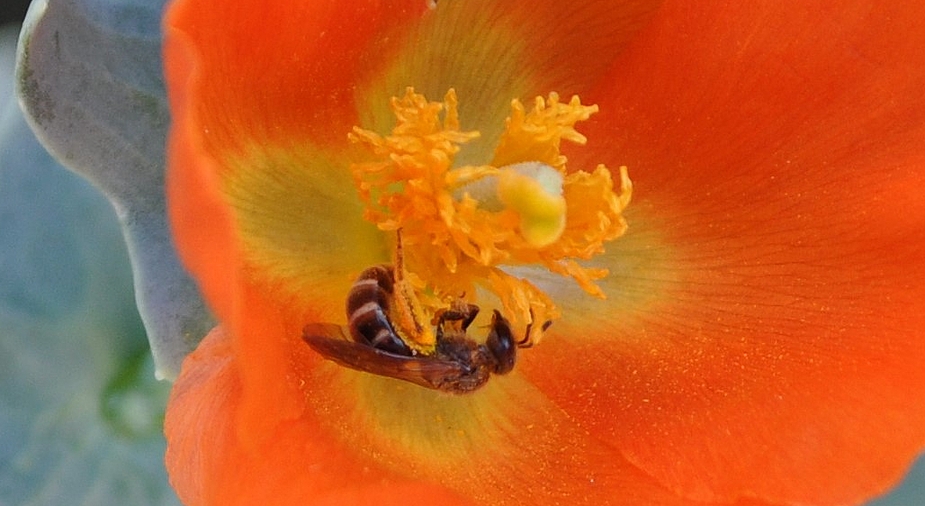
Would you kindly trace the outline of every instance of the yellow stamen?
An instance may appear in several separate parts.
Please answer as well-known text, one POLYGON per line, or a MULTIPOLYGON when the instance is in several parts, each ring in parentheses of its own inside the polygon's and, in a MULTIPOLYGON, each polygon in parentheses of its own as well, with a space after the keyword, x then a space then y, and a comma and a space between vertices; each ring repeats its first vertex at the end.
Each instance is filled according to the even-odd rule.
MULTIPOLYGON (((453 159, 463 145, 480 135, 477 131, 460 131, 455 91, 449 90, 442 103, 428 101, 409 88, 402 98, 393 98, 391 105, 398 121, 390 136, 384 136, 355 127, 349 139, 368 146, 378 161, 354 164, 352 170, 359 193, 366 206, 365 217, 387 231, 402 230, 405 265, 414 292, 408 300, 421 301, 424 311, 433 314, 463 297, 474 303, 478 287, 496 294, 508 319, 531 332, 526 338, 535 344, 542 336, 543 324, 560 316, 552 300, 528 280, 516 278, 504 270, 504 266, 537 265, 575 280, 590 296, 605 297, 594 281, 608 274, 606 270, 586 268, 577 263, 602 252, 604 243, 622 235, 627 227, 621 215, 630 200, 631 186, 625 167, 620 167, 620 187, 616 192, 610 170, 600 165, 592 173, 568 170, 559 146, 564 139, 582 145, 586 140, 573 126, 597 111, 597 106, 583 106, 577 96, 564 105, 554 92, 546 99, 538 97, 529 113, 518 100, 512 100, 512 112, 489 165, 453 167, 453 159)), ((431 341, 417 343, 423 350, 433 346, 431 341)), ((410 339, 431 340, 432 334, 410 339)))
POLYGON ((582 145, 588 140, 575 130, 573 124, 586 120, 599 109, 596 105, 583 106, 577 96, 573 96, 568 104, 559 103, 559 95, 553 92, 546 101, 541 97, 536 97, 533 111, 528 113, 518 99, 511 100, 512 115, 505 122, 506 129, 495 152, 492 162, 492 166, 504 166, 526 161, 537 161, 564 172, 567 159, 560 152, 560 146, 563 139, 582 145))

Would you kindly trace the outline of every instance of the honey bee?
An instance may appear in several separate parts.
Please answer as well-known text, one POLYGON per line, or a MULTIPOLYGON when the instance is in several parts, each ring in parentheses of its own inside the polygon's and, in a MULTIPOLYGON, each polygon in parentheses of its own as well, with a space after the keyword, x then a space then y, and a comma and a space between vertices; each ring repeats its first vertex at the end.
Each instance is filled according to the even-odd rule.
POLYGON ((346 337, 341 326, 333 324, 309 324, 304 328, 303 337, 310 347, 327 359, 353 369, 407 381, 420 386, 454 394, 465 394, 476 390, 484 385, 492 374, 506 374, 513 369, 516 359, 517 348, 527 343, 515 341, 509 321, 496 309, 493 314, 488 335, 484 344, 478 343, 467 336, 467 330, 480 310, 478 306, 460 301, 437 313, 434 318, 436 341, 433 354, 418 353, 402 339, 389 316, 392 306, 400 296, 395 290, 396 276, 395 269, 388 265, 378 265, 362 272, 348 294, 346 306, 350 339, 346 337))

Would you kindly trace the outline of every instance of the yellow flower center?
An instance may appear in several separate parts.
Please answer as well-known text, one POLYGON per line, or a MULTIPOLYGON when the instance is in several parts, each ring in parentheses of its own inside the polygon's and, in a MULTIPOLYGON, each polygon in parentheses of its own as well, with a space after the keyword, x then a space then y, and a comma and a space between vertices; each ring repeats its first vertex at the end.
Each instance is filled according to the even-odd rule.
MULTIPOLYGON (((390 135, 385 136, 355 127, 349 138, 371 150, 377 161, 353 164, 352 173, 365 207, 365 217, 384 231, 401 231, 397 273, 412 304, 430 316, 462 299, 475 304, 481 289, 493 293, 516 328, 525 328, 524 343, 537 344, 547 324, 559 317, 559 311, 550 297, 529 280, 513 276, 504 267, 535 265, 574 279, 590 296, 606 296, 593 282, 607 275, 607 270, 584 267, 578 262, 603 252, 603 244, 622 235, 627 228, 621 213, 630 201, 631 185, 625 166, 620 168, 620 186, 615 190, 611 172, 601 164, 592 172, 569 170, 559 148, 563 139, 582 145, 587 141, 573 126, 598 111, 596 106, 581 105, 578 96, 563 104, 554 92, 546 99, 538 97, 529 113, 516 98, 491 162, 485 165, 454 167, 454 158, 464 144, 479 136, 479 131, 460 131, 456 93, 451 88, 442 102, 429 102, 410 88, 402 98, 392 97, 391 106, 398 121, 390 135)), ((409 344, 426 353, 433 348, 433 334, 408 332, 409 344)))

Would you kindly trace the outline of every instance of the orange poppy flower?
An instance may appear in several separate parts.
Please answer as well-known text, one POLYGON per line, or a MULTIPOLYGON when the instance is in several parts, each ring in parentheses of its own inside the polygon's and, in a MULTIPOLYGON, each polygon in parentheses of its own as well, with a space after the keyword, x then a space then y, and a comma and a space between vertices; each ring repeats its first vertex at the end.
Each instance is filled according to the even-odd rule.
MULTIPOLYGON (((778 2, 599 2, 448 0, 270 2, 241 0, 222 10, 199 0, 177 0, 167 13, 165 57, 172 113, 168 183, 170 214, 180 252, 222 323, 185 362, 166 413, 167 463, 173 484, 185 504, 841 504, 862 502, 894 485, 925 444, 925 339, 925 198, 925 32, 922 2, 816 1, 796 7, 778 2), (519 337, 527 324, 555 321, 544 334, 531 324, 532 348, 519 351, 515 370, 466 395, 452 395, 340 366, 313 351, 301 337, 306 323, 347 323, 343 304, 358 273, 394 257, 396 228, 402 230, 411 301, 429 316, 454 296, 506 314, 519 337), (538 161, 552 181, 516 166, 538 161), (490 191, 467 185, 469 181, 488 180, 490 191)), ((432 335, 408 342, 424 356, 433 352, 432 335)))

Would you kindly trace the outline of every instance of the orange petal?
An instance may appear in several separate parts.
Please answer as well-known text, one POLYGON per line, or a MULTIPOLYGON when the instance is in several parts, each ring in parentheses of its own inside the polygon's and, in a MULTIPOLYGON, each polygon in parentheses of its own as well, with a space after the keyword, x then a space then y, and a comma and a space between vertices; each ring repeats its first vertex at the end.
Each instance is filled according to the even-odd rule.
POLYGON ((632 37, 656 12, 662 0, 632 0, 617 2, 564 2, 556 0, 440 0, 434 12, 406 31, 394 35, 394 45, 378 62, 370 60, 368 74, 357 83, 359 91, 357 99, 363 127, 382 133, 390 131, 393 120, 388 104, 389 97, 398 96, 409 86, 428 97, 439 97, 452 87, 460 95, 460 115, 464 122, 463 130, 478 129, 482 135, 467 151, 475 155, 459 164, 479 165, 488 163, 514 97, 526 100, 558 90, 566 97, 589 89, 601 78, 632 37))
POLYGON ((372 56, 381 50, 381 36, 419 18, 426 9, 426 3, 418 0, 379 1, 373 0, 347 2, 332 0, 306 2, 236 2, 234 9, 217 10, 209 2, 182 0, 172 4, 165 23, 168 77, 172 94, 179 87, 192 86, 191 104, 208 145, 235 146, 241 139, 291 137, 296 134, 313 139, 344 141, 344 135, 357 120, 352 108, 353 84, 372 56), (179 72, 172 68, 174 54, 181 50, 196 62, 194 68, 179 72))
POLYGON ((184 261, 196 275, 212 307, 224 321, 231 316, 236 275, 241 268, 240 245, 235 237, 237 224, 225 198, 222 175, 228 172, 229 157, 240 157, 246 149, 274 140, 346 143, 346 133, 357 120, 351 97, 353 81, 362 68, 361 53, 368 52, 374 38, 419 16, 425 8, 424 2, 413 0, 398 2, 352 2, 326 1, 306 3, 274 2, 237 2, 234 9, 215 10, 210 3, 182 0, 172 3, 165 19, 165 66, 173 122, 170 139, 168 191, 175 236, 184 261))
POLYGON ((237 415, 244 406, 239 361, 226 331, 217 327, 187 360, 171 396, 165 427, 168 443, 167 462, 172 484, 187 506, 220 505, 375 504, 454 504, 687 505, 692 503, 662 488, 604 444, 580 431, 538 392, 516 377, 492 380, 484 396, 448 396, 392 380, 344 369, 331 363, 318 364, 319 358, 302 343, 292 348, 290 377, 299 378, 304 392, 300 416, 276 426, 259 442, 243 435, 248 429, 237 415))
POLYGON ((727 500, 747 495, 772 501, 820 504, 855 503, 881 492, 896 482, 925 443, 925 401, 918 390, 925 381, 925 281, 925 98, 925 33, 922 3, 818 2, 798 8, 773 2, 708 6, 677 2, 668 4, 621 59, 609 87, 588 96, 602 108, 597 123, 588 128, 590 159, 628 165, 635 184, 634 201, 627 211, 628 234, 607 250, 612 274, 602 285, 610 300, 567 307, 545 342, 521 361, 521 369, 582 425, 621 448, 628 459, 680 494, 698 500, 727 500))
POLYGON ((312 414, 276 427, 260 446, 246 447, 239 438, 236 409, 241 399, 241 380, 227 334, 217 327, 184 363, 183 371, 172 393, 164 431, 170 443, 166 457, 172 484, 186 506, 271 504, 278 505, 317 504, 345 505, 380 504, 432 504, 463 505, 471 504, 439 485, 391 477, 366 461, 354 458, 334 441, 314 433, 312 414))
MULTIPOLYGON (((251 359, 241 366, 247 407, 241 416, 254 418, 248 424, 258 424, 264 405, 285 402, 288 385, 266 371, 284 371, 285 356, 280 344, 262 339, 264 327, 275 328, 284 317, 262 321, 241 312, 265 310, 270 316, 282 310, 254 295, 251 283, 256 265, 263 268, 260 252, 270 249, 285 251, 278 243, 265 246, 264 236, 250 237, 245 233, 263 224, 259 218, 281 203, 306 201, 306 210, 326 210, 309 216, 328 216, 343 208, 325 204, 338 201, 338 190, 320 196, 333 185, 314 187, 315 193, 279 196, 266 191, 278 187, 272 167, 295 170, 310 182, 325 179, 326 171, 318 167, 317 145, 331 142, 346 145, 346 132, 357 119, 351 102, 352 83, 362 68, 360 54, 369 51, 381 35, 415 19, 425 10, 424 2, 410 1, 399 3, 368 2, 250 3, 217 12, 207 3, 191 1, 173 2, 165 20, 165 60, 173 120, 169 150, 168 190, 171 220, 177 245, 185 264, 195 274, 212 308, 236 336, 257 336, 235 342, 236 352, 251 359), (258 189, 268 205, 256 206, 234 192, 240 177, 264 176, 258 189), (279 159, 280 143, 313 153, 307 158, 297 153, 279 159)), ((332 297, 312 279, 311 273, 336 271, 337 282, 347 290, 351 273, 317 261, 315 268, 301 276, 308 281, 281 294, 281 300, 300 290, 314 300, 327 299, 327 304, 304 305, 317 312, 340 316, 343 300, 337 300, 337 310, 331 311, 332 297)), ((339 230, 352 241, 351 227, 330 227, 332 219, 324 226, 306 226, 295 239, 308 238, 298 247, 310 265, 315 256, 304 254, 306 249, 327 251, 325 258, 345 258, 344 252, 318 242, 320 231, 339 230)), ((264 283, 279 283, 275 277, 262 273, 264 283)), ((302 224, 284 214, 276 220, 302 224)), ((269 417, 262 425, 270 427, 279 420, 269 417)), ((287 301, 299 316, 306 311, 287 301)), ((278 231, 277 227, 267 226, 261 230, 278 231)), ((283 261, 283 272, 292 265, 283 261)))

